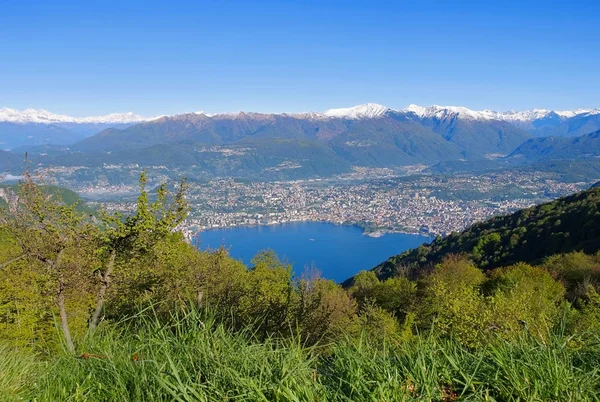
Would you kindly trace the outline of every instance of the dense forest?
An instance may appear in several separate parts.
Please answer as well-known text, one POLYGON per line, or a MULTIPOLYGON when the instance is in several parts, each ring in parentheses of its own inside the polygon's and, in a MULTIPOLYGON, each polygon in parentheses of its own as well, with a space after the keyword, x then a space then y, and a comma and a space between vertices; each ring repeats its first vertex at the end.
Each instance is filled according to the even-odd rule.
POLYGON ((26 172, 13 200, 0 206, 0 394, 5 400, 67 401, 212 401, 216 400, 279 401, 310 401, 595 400, 600 391, 600 256, 598 250, 599 188, 505 217, 499 217, 405 254, 419 259, 394 264, 388 275, 366 270, 357 274, 347 288, 320 277, 317 271, 298 276, 270 250, 259 253, 248 267, 229 256, 225 248, 203 252, 186 243, 177 229, 187 215, 185 180, 173 191, 165 184, 151 194, 146 189, 146 175, 140 177, 140 193, 135 210, 129 215, 99 211, 91 215, 74 203, 68 204, 26 172))

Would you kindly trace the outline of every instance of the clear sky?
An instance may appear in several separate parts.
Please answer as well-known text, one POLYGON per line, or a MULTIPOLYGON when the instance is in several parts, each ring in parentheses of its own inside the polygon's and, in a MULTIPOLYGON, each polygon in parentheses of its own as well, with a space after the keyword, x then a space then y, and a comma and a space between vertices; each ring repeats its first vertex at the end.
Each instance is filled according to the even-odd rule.
POLYGON ((500 110, 539 107, 561 109, 600 107, 600 2, 596 0, 550 1, 527 0, 511 1, 355 1, 254 1, 250 0, 178 1, 60 1, 3 0, 0 9, 0 107, 24 108, 33 107, 76 116, 129 111, 145 115, 170 114, 189 111, 223 112, 227 111, 294 112, 350 106, 373 101, 394 108, 402 108, 411 103, 453 105, 500 110))

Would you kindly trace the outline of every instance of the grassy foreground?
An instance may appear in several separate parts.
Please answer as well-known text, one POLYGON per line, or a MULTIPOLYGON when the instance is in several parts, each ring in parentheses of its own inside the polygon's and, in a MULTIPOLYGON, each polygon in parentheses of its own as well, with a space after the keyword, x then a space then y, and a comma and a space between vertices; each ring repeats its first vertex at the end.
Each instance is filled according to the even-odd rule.
POLYGON ((462 400, 485 401, 573 401, 600 400, 600 334, 590 334, 584 342, 570 338, 556 331, 543 338, 525 333, 514 341, 500 340, 476 349, 467 348, 454 341, 424 334, 402 343, 370 342, 368 336, 347 339, 334 344, 306 347, 295 339, 255 341, 251 332, 233 332, 196 311, 191 311, 172 318, 169 325, 147 312, 129 321, 101 329, 79 346, 77 358, 65 351, 44 359, 22 351, 0 346, 0 395, 7 401, 335 401, 441 401, 462 400))

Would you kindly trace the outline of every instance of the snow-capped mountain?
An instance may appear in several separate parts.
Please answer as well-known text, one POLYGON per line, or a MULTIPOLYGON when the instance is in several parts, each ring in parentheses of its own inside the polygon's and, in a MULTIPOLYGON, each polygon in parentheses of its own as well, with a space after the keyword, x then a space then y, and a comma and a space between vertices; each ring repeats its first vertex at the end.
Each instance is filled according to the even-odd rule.
POLYGON ((355 119, 378 118, 384 116, 390 112, 408 114, 413 114, 422 119, 428 118, 441 119, 452 117, 469 120, 492 120, 503 121, 518 124, 528 124, 552 116, 556 116, 559 120, 564 120, 580 116, 585 116, 600 115, 600 109, 580 109, 568 111, 562 111, 543 109, 535 109, 520 111, 511 110, 506 112, 489 110, 473 110, 465 107, 457 106, 444 106, 434 105, 425 107, 412 104, 403 109, 397 110, 378 104, 371 103, 345 108, 331 109, 321 113, 313 113, 311 117, 315 118, 321 117, 355 119))
MULTIPOLYGON (((548 141, 571 140, 600 130, 600 109, 561 111, 542 109, 501 112, 486 110, 479 111, 457 106, 411 106, 395 110, 379 104, 371 103, 352 107, 305 113, 265 113, 243 112, 210 114, 201 111, 161 117, 150 121, 142 117, 129 114, 82 118, 75 118, 37 110, 16 111, 9 109, 0 109, 0 149, 13 150, 12 154, 49 155, 60 159, 60 163, 81 163, 86 160, 107 162, 182 166, 207 164, 207 158, 215 162, 212 173, 218 175, 237 174, 240 165, 247 175, 262 175, 264 171, 289 162, 302 167, 291 176, 337 174, 349 170, 351 166, 382 167, 462 161, 487 161, 500 155, 510 155, 527 141, 549 137, 548 141), (221 160, 216 150, 226 150, 228 161, 221 160)), ((590 142, 598 142, 598 136, 592 136, 584 147, 591 148, 590 142)), ((0 155, 0 168, 7 160, 0 155)))
POLYGON ((341 118, 351 119, 372 118, 377 118, 392 110, 385 106, 373 103, 365 104, 347 108, 330 109, 324 112, 323 115, 328 117, 341 118))
MULTIPOLYGON (((408 122, 413 125, 405 129, 413 132, 420 131, 417 127, 424 126, 448 136, 456 136, 466 141, 483 141, 483 137, 489 139, 490 149, 496 151, 492 145, 503 138, 499 133, 513 132, 513 139, 499 150, 505 151, 526 136, 535 137, 554 136, 573 137, 589 133, 600 129, 600 109, 584 109, 568 111, 554 111, 546 109, 501 112, 490 110, 475 110, 458 106, 424 106, 413 105, 397 110, 375 103, 368 103, 352 107, 331 109, 321 112, 293 113, 281 113, 277 114, 245 112, 211 114, 199 112, 151 118, 129 113, 116 113, 103 116, 75 117, 34 109, 17 110, 9 108, 0 108, 0 149, 13 149, 23 145, 37 145, 52 144, 69 145, 107 129, 123 130, 141 123, 148 125, 155 123, 183 124, 176 129, 178 135, 187 132, 192 127, 201 126, 208 121, 223 127, 236 122, 249 128, 265 127, 278 133, 300 132, 309 127, 318 132, 319 138, 335 138, 348 124, 359 123, 364 135, 373 131, 373 127, 385 120, 395 126, 390 130, 396 130, 400 121, 408 122), (472 133, 476 138, 466 134, 461 137, 455 133, 472 133)), ((216 130, 211 136, 218 139, 224 134, 216 130)))
POLYGON ((34 109, 17 110, 9 108, 0 108, 0 122, 4 122, 20 124, 34 123, 41 124, 57 124, 64 123, 87 124, 125 124, 142 122, 155 119, 140 116, 130 112, 126 113, 115 113, 102 116, 78 117, 73 117, 65 115, 56 114, 43 109, 38 110, 34 109))
POLYGON ((144 117, 131 113, 115 113, 103 116, 75 117, 53 113, 42 109, 38 110, 34 109, 17 110, 5 107, 0 109, 0 149, 12 149, 22 146, 53 144, 60 145, 69 145, 84 138, 95 134, 107 128, 123 128, 154 119, 144 117))
MULTIPOLYGON (((520 111, 512 111, 501 112, 486 109, 479 111, 459 106, 444 106, 434 105, 426 107, 412 104, 405 108, 397 110, 375 103, 368 103, 351 107, 330 109, 323 112, 287 113, 281 114, 303 119, 317 119, 332 118, 355 119, 370 119, 382 117, 391 112, 413 114, 420 118, 434 118, 441 119, 453 116, 464 119, 479 120, 496 120, 517 123, 529 123, 554 115, 562 120, 580 116, 600 115, 600 109, 581 109, 569 111, 556 111, 545 109, 535 109, 520 111)), ((56 114, 43 109, 33 109, 17 110, 5 107, 0 109, 0 122, 23 124, 29 123, 50 124, 72 123, 77 124, 129 124, 150 121, 164 116, 152 117, 144 117, 130 112, 124 113, 115 113, 102 116, 76 117, 65 115, 56 114)), ((267 116, 270 114, 243 113, 245 112, 211 114, 201 111, 194 114, 210 117, 233 118, 248 114, 267 116)))
POLYGON ((393 110, 385 106, 373 103, 368 103, 351 107, 330 109, 323 112, 319 112, 283 113, 263 114, 265 113, 236 112, 218 113, 210 114, 203 111, 195 112, 195 114, 218 118, 237 118, 241 115, 244 116, 248 115, 261 116, 289 116, 297 119, 320 120, 333 118, 350 119, 368 119, 380 117, 393 110))
POLYGON ((412 104, 402 110, 404 112, 413 113, 421 118, 436 118, 441 119, 453 115, 463 119, 484 120, 494 120, 505 121, 515 123, 530 123, 547 117, 553 113, 562 119, 572 118, 576 116, 583 116, 600 114, 600 109, 581 109, 570 111, 554 111, 546 109, 534 109, 522 111, 513 111, 501 112, 489 110, 475 111, 465 107, 449 106, 440 106, 436 105, 425 107, 412 104))

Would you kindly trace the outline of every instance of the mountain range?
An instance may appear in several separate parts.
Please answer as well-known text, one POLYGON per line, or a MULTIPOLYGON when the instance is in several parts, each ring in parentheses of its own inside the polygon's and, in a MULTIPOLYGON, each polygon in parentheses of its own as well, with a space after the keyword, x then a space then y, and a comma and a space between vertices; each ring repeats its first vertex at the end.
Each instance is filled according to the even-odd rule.
POLYGON ((22 146, 52 144, 61 145, 69 145, 110 127, 124 128, 130 125, 144 121, 151 120, 131 113, 118 113, 101 116, 95 116, 79 118, 56 114, 43 110, 28 109, 20 111, 8 108, 0 108, 0 148, 11 149, 22 146))
POLYGON ((29 109, 21 112, 10 109, 0 109, 0 147, 47 155, 40 161, 52 164, 56 157, 64 164, 128 162, 141 164, 184 165, 204 166, 212 173, 228 175, 242 172, 242 176, 278 170, 278 176, 294 176, 325 175, 346 172, 353 166, 387 167, 417 164, 434 164, 458 161, 487 161, 506 157, 512 163, 542 159, 597 157, 598 136, 590 133, 600 130, 600 109, 568 111, 553 111, 540 109, 518 112, 475 111, 463 107, 443 106, 423 107, 412 105, 398 111, 373 103, 348 108, 332 109, 322 112, 268 114, 244 112, 217 114, 199 112, 153 118, 146 118, 129 113, 95 117, 77 118, 29 109), (33 145, 55 144, 60 146, 40 149, 33 145))

